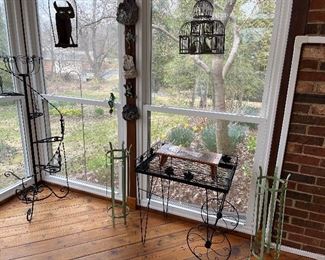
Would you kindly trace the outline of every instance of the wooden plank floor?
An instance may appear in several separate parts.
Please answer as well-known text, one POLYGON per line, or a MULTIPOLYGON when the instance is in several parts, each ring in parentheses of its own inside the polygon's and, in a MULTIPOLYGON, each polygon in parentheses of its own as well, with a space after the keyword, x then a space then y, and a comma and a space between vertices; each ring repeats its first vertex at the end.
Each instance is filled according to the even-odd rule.
MULTIPOLYGON (((71 192, 67 198, 60 200, 53 197, 36 204, 32 223, 27 223, 25 214, 27 207, 15 198, 0 206, 0 260, 13 259, 74 259, 78 258, 87 259, 164 259, 172 260, 177 259, 195 259, 189 250, 186 243, 186 236, 189 229, 193 226, 192 222, 186 221, 173 217, 163 218, 161 214, 151 213, 148 226, 147 242, 145 246, 141 244, 139 221, 139 211, 130 212, 126 227, 119 219, 115 228, 113 228, 111 219, 107 213, 107 202, 103 199, 96 198, 82 193, 71 192)), ((233 248, 231 259, 246 259, 249 253, 249 240, 231 235, 229 237, 233 248)), ((288 254, 282 254, 282 260, 308 259, 288 254)))

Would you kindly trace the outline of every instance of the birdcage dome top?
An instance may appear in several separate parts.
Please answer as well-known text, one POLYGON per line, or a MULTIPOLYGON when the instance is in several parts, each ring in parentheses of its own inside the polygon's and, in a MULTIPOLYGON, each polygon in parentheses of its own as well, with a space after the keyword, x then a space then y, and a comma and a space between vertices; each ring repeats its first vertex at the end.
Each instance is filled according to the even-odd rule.
POLYGON ((213 16, 213 12, 214 8, 212 3, 208 0, 198 0, 193 9, 193 17, 197 19, 201 19, 206 18, 204 19, 210 18, 213 16))

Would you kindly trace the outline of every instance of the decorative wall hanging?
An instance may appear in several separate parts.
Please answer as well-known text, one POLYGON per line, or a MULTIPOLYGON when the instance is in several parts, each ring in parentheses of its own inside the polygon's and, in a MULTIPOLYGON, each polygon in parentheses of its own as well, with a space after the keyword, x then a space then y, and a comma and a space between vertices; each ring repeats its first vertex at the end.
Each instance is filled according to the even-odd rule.
MULTIPOLYGON (((136 132, 136 124, 134 120, 139 119, 139 114, 136 105, 136 82, 137 72, 135 64, 136 56, 136 30, 135 25, 138 20, 138 15, 139 9, 136 4, 136 0, 124 0, 118 5, 116 21, 124 25, 124 39, 125 53, 123 66, 125 81, 125 87, 126 105, 123 107, 122 116, 126 121, 126 127, 128 132, 136 132)), ((132 146, 133 148, 130 154, 130 169, 128 177, 129 189, 129 196, 135 199, 136 195, 135 184, 136 180, 135 167, 135 162, 137 146, 136 135, 127 135, 127 146, 132 146)))
POLYGON ((123 107, 123 111, 122 113, 123 119, 127 121, 131 121, 139 119, 140 116, 139 115, 138 108, 135 106, 130 105, 126 105, 123 107))
POLYGON ((124 61, 123 65, 124 75, 125 79, 132 79, 137 77, 137 71, 135 66, 134 59, 131 55, 124 55, 124 61))
POLYGON ((125 97, 130 98, 135 98, 135 97, 132 84, 129 83, 124 85, 125 91, 125 97))
POLYGON ((108 101, 108 104, 110 108, 109 112, 111 115, 114 111, 115 103, 115 99, 116 99, 113 93, 112 94, 111 92, 110 97, 108 101))
POLYGON ((136 39, 134 34, 133 34, 132 30, 129 30, 125 32, 125 40, 127 44, 127 49, 130 50, 132 46, 135 42, 136 39))
POLYGON ((77 6, 75 0, 69 0, 72 2, 66 1, 58 1, 48 0, 48 5, 53 39, 55 43, 55 47, 67 48, 72 47, 78 47, 78 27, 77 6), (53 22, 52 17, 53 13, 55 13, 56 34, 53 26, 53 22))
POLYGON ((224 54, 225 34, 225 28, 222 22, 218 20, 212 19, 213 15, 214 7, 212 3, 208 0, 198 0, 194 6, 193 11, 193 20, 185 22, 182 26, 180 30, 179 41, 179 54, 224 54))
POLYGON ((110 166, 110 175, 111 197, 111 204, 112 206, 107 209, 112 212, 112 217, 113 227, 115 227, 115 218, 124 218, 124 223, 126 226, 126 218, 129 212, 129 208, 127 205, 127 188, 126 181, 128 170, 129 164, 128 164, 130 152, 124 147, 124 141, 121 149, 113 149, 112 142, 109 143, 110 149, 106 154, 106 167, 110 166), (116 180, 115 172, 117 168, 116 166, 120 166, 122 183, 120 183, 121 194, 122 200, 122 205, 116 205, 115 200, 115 178, 116 180), (121 209, 121 212, 115 212, 119 209, 121 209))
POLYGON ((121 2, 118 7, 116 20, 120 23, 124 25, 135 25, 138 20, 138 7, 135 2, 135 0, 124 0, 122 4, 121 2))

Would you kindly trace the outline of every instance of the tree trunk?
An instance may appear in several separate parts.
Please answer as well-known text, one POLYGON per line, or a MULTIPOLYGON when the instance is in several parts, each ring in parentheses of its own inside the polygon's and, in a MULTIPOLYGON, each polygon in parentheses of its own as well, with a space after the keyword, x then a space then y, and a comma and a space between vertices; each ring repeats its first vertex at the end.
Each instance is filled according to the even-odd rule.
POLYGON ((202 97, 201 95, 202 102, 202 106, 200 107, 204 108, 207 108, 207 99, 208 87, 206 83, 204 83, 203 85, 202 92, 202 97))
MULTIPOLYGON (((224 80, 222 75, 223 67, 223 57, 219 55, 213 59, 212 64, 211 76, 213 84, 214 94, 214 102, 213 107, 215 111, 221 112, 225 112, 225 95, 224 80)), ((228 122, 223 120, 216 120, 216 137, 217 149, 219 153, 227 154, 231 154, 229 143, 228 128, 228 122)))

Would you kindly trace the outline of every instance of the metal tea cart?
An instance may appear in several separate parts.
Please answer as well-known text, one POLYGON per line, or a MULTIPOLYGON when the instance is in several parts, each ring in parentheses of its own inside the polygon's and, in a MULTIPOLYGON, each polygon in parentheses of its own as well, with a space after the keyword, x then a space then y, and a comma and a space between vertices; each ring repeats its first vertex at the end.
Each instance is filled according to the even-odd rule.
MULTIPOLYGON (((228 259, 231 254, 231 245, 226 233, 233 230, 237 227, 239 220, 239 215, 236 209, 226 198, 231 186, 234 175, 238 164, 238 160, 236 156, 220 155, 217 165, 209 164, 204 164, 204 161, 188 159, 187 161, 184 156, 166 156, 166 154, 161 152, 166 144, 162 143, 157 143, 137 159, 137 177, 138 203, 140 206, 141 193, 147 196, 147 204, 145 208, 140 210, 141 237, 143 245, 146 241, 147 235, 148 220, 150 205, 153 195, 157 196, 155 187, 161 185, 161 197, 164 215, 168 213, 168 207, 170 200, 170 193, 171 181, 205 189, 205 201, 201 207, 201 215, 203 223, 193 227, 189 230, 186 239, 189 248, 193 254, 200 259, 228 259), (147 176, 147 183, 146 188, 140 187, 140 174, 147 176), (221 221, 225 223, 222 228, 220 225, 221 221), (213 196, 210 192, 213 191, 213 196)), ((201 154, 194 152, 191 155, 206 157, 211 155, 201 154)), ((184 151, 177 151, 181 155, 184 151)))

